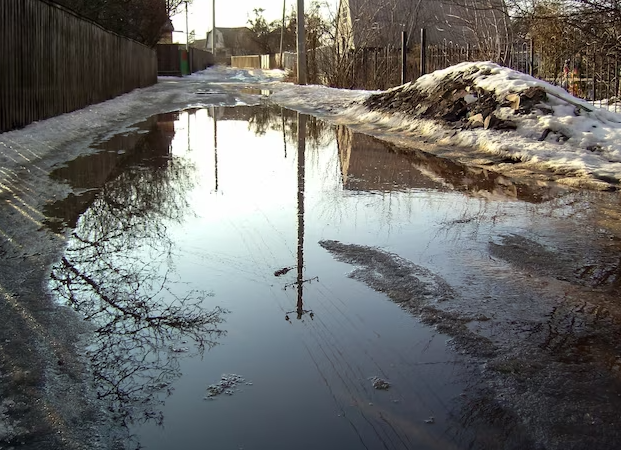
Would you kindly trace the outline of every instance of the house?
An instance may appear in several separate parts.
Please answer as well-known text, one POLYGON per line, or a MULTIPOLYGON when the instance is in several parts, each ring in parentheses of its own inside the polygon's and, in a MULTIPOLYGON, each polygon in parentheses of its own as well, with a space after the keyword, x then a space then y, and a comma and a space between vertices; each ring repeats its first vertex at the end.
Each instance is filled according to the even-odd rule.
POLYGON ((160 34, 160 39, 157 44, 172 44, 173 42, 173 37, 174 27, 171 20, 169 18, 161 29, 160 34))
POLYGON ((340 0, 337 21, 337 44, 341 52, 367 48, 401 47, 401 35, 403 31, 407 32, 409 45, 420 42, 420 29, 425 27, 428 44, 479 45, 506 42, 509 30, 508 18, 504 0, 340 0))
MULTIPOLYGON (((245 27, 229 28, 217 27, 215 32, 216 44, 216 56, 228 56, 259 55, 263 53, 263 48, 261 44, 257 39, 255 35, 249 28, 245 27)), ((209 51, 212 47, 212 39, 213 33, 211 30, 207 35, 205 44, 209 51)))

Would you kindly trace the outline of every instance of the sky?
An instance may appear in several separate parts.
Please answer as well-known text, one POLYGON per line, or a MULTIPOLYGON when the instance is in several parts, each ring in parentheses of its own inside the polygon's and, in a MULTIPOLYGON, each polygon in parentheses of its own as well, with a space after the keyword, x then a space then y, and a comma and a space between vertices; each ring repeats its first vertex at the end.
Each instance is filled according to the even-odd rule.
MULTIPOLYGON (((216 0, 216 27, 245 27, 249 18, 253 16, 253 9, 262 7, 265 11, 263 14, 268 23, 274 20, 281 20, 282 14, 283 0, 216 0)), ((212 17, 212 0, 193 0, 188 9, 189 31, 195 30, 196 39, 204 39, 207 32, 211 29, 212 17)), ((172 17, 173 24, 176 31, 173 35, 175 41, 184 43, 186 27, 185 12, 172 17)), ((297 6, 297 0, 285 0, 287 15, 297 6)), ((339 0, 326 0, 331 8, 336 11, 339 0)), ((305 0, 306 7, 310 6, 311 0, 305 0)))

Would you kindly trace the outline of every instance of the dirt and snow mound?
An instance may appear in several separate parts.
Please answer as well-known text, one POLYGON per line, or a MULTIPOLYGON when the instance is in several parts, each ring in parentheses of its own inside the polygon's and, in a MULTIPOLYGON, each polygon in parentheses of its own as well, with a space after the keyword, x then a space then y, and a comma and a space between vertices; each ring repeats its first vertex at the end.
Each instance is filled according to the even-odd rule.
POLYGON ((368 97, 357 104, 364 109, 355 113, 371 121, 375 118, 398 131, 404 127, 438 143, 462 146, 493 154, 510 157, 521 162, 568 177, 588 178, 619 186, 621 179, 621 115, 598 108, 569 94, 561 88, 516 71, 488 62, 476 62, 459 64, 424 76, 413 82, 368 97), (504 134, 486 130, 512 130, 512 137, 509 141, 504 134))
POLYGON ((450 73, 431 88, 422 89, 415 84, 407 84, 370 97, 364 103, 370 110, 386 112, 399 112, 421 117, 455 123, 466 128, 516 129, 518 124, 507 118, 514 114, 549 114, 553 111, 543 103, 548 99, 545 90, 541 87, 530 87, 520 92, 510 92, 505 95, 499 96, 493 91, 488 90, 475 84, 476 75, 490 74, 489 68, 483 71, 474 67, 466 71, 450 73))
MULTIPOLYGON (((573 116, 579 116, 595 112, 593 107, 555 87, 533 79, 528 79, 526 75, 489 63, 464 63, 444 70, 438 71, 421 78, 416 82, 409 83, 369 97, 364 101, 364 105, 372 111, 391 112, 399 112, 422 118, 433 119, 455 124, 462 128, 472 129, 482 127, 486 129, 513 130, 517 129, 518 117, 532 114, 536 116, 554 115, 555 111, 554 107, 560 103, 573 108, 573 116)), ((559 133, 558 140, 568 140, 570 136, 561 130, 546 128, 540 139, 544 140, 550 132, 559 133)))

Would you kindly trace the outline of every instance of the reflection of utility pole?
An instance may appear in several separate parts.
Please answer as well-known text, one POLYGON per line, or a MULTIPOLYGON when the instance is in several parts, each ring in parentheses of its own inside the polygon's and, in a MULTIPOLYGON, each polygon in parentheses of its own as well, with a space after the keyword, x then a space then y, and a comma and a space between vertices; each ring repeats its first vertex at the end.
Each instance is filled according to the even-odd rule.
POLYGON ((306 115, 298 113, 298 174, 298 188, 297 197, 298 233, 297 256, 297 291, 298 295, 297 304, 297 314, 299 320, 304 313, 303 306, 303 266, 304 262, 303 257, 304 233, 304 199, 305 177, 305 145, 306 123, 306 115))
POLYGON ((304 205, 305 183, 305 157, 306 115, 298 113, 298 167, 297 216, 298 220, 297 227, 298 234, 297 238, 297 277, 295 283, 297 287, 297 301, 296 310, 287 313, 284 319, 289 320, 288 314, 295 312, 298 320, 302 319, 303 315, 308 313, 312 320, 315 314, 310 310, 304 310, 303 305, 303 287, 305 283, 317 278, 304 280, 303 276, 304 258, 303 252, 304 246, 304 205))
POLYGON ((286 134, 286 130, 285 128, 286 126, 284 114, 284 108, 281 108, 282 129, 283 133, 284 156, 286 159, 287 157, 287 149, 286 134))
POLYGON ((217 119, 216 114, 215 107, 212 107, 212 113, 214 124, 214 159, 215 181, 215 191, 217 194, 218 190, 218 166, 217 143, 217 119))

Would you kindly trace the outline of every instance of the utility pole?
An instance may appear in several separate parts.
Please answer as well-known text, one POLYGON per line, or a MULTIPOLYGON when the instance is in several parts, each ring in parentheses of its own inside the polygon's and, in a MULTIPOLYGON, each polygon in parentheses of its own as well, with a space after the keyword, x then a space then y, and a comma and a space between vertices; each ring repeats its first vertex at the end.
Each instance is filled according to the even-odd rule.
POLYGON ((305 28, 304 5, 304 0, 297 0, 297 62, 298 84, 303 85, 307 84, 306 50, 305 45, 305 28))
POLYGON ((284 31, 285 27, 286 11, 286 0, 283 0, 282 25, 281 23, 281 27, 280 46, 280 63, 279 65, 280 69, 284 69, 283 54, 283 49, 284 31))
POLYGON ((212 5, 212 52, 214 59, 216 55, 216 30, 215 25, 216 27, 215 14, 215 0, 213 0, 212 5))
POLYGON ((185 3, 185 9, 186 29, 186 52, 190 53, 189 52, 189 30, 188 11, 188 1, 186 0, 185 3))

